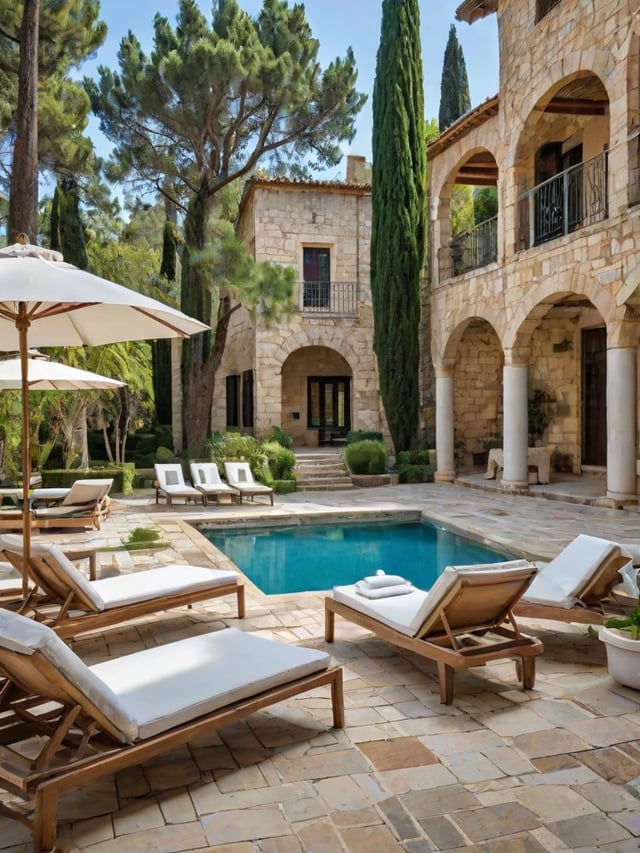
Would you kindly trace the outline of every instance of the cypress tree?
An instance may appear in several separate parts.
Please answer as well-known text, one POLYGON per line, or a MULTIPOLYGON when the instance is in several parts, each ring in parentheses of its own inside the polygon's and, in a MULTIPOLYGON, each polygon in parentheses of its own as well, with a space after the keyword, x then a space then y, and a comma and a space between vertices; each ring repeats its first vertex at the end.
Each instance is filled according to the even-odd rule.
POLYGON ((419 28, 419 6, 417 0, 383 0, 380 44, 378 49, 373 93, 371 279, 374 320, 374 346, 379 370, 381 394, 389 428, 396 452, 411 447, 417 431, 419 408, 419 370, 420 280, 425 248, 425 196, 426 162, 422 64, 419 28))
POLYGON ((455 26, 451 25, 444 56, 441 83, 441 96, 439 114, 439 129, 441 133, 451 125, 471 108, 468 79, 463 52, 457 38, 455 26))
POLYGON ((79 186, 73 177, 67 177, 59 180, 55 188, 52 206, 50 227, 51 231, 51 248, 62 252, 66 261, 82 269, 88 269, 88 259, 86 249, 86 236, 80 213, 79 186))

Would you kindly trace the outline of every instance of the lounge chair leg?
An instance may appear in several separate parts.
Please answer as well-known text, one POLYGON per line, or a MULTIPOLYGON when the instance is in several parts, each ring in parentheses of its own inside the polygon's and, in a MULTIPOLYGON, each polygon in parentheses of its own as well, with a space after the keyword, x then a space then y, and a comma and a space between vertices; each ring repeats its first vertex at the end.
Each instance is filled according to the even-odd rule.
POLYGON ((325 606, 325 642, 334 642, 335 616, 334 612, 329 609, 328 606, 325 606))
POLYGON ((56 789, 48 790, 45 785, 37 789, 34 799, 33 834, 33 853, 52 853, 56 848, 57 810, 58 793, 56 789))
POLYGON ((523 689, 528 690, 533 689, 535 685, 535 658, 531 656, 532 657, 524 657, 520 659, 521 676, 523 689))
POLYGON ((245 608, 245 592, 244 585, 240 585, 237 590, 237 602, 238 618, 241 619, 245 618, 246 611, 245 608))
POLYGON ((443 704, 451 704, 454 696, 454 682, 455 670, 451 667, 442 662, 438 662, 437 665, 440 694, 440 702, 443 704))
POLYGON ((340 667, 336 672, 334 678, 331 683, 331 695, 333 714, 333 728, 344 728, 345 724, 344 704, 343 673, 340 667))

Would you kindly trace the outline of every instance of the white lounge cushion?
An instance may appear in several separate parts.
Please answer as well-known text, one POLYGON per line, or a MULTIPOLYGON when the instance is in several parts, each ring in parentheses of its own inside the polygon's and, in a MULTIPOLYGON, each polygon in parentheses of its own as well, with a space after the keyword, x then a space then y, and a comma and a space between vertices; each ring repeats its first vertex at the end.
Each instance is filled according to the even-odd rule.
MULTIPOLYGON (((79 589, 85 597, 89 600, 96 611, 104 610, 104 603, 100 596, 95 592, 93 587, 95 582, 90 582, 85 576, 67 557, 60 548, 51 542, 31 540, 31 557, 50 557, 58 566, 62 575, 66 578, 66 582, 70 584, 70 589, 79 589)), ((0 547, 4 546, 13 553, 24 554, 23 536, 8 534, 0 538, 0 547)))
POLYGON ((531 584, 523 598, 533 603, 559 606, 570 608, 575 605, 582 591, 606 558, 618 547, 617 543, 584 534, 580 534, 551 561, 542 568, 531 584))
POLYGON ((219 570, 196 566, 176 564, 154 568, 119 576, 103 578, 90 582, 95 595, 100 596, 101 608, 105 610, 124 605, 171 595, 215 588, 224 584, 238 582, 238 575, 235 571, 219 570))
POLYGON ((367 599, 357 593, 354 585, 333 587, 333 595, 335 600, 371 617, 408 636, 415 637, 428 616, 438 608, 460 577, 467 573, 486 572, 498 573, 530 568, 531 564, 524 559, 490 564, 477 564, 465 566, 447 566, 429 591, 417 590, 408 594, 377 599, 367 599))
POLYGON ((235 628, 228 628, 217 632, 194 637, 135 653, 119 659, 107 661, 91 667, 92 673, 104 681, 137 723, 140 739, 146 738, 234 702, 327 668, 331 657, 323 651, 287 645, 245 633, 235 628))
MULTIPOLYGON (((140 601, 160 598, 164 596, 215 588, 224 584, 238 581, 238 575, 235 571, 212 569, 203 567, 177 564, 152 568, 129 574, 89 581, 54 543, 31 542, 31 552, 33 556, 50 554, 71 587, 79 589, 97 612, 140 601)), ((0 546, 3 542, 13 551, 23 554, 23 538, 15 535, 0 536, 0 546)))
POLYGON ((206 494, 229 493, 236 494, 236 490, 226 483, 221 480, 217 464, 212 462, 202 462, 204 463, 190 462, 190 469, 194 486, 200 491, 206 494))
POLYGON ((122 733, 122 742, 130 742, 138 738, 138 727, 134 719, 112 690, 82 662, 80 658, 49 628, 45 625, 5 609, 0 609, 0 646, 24 654, 32 654, 36 651, 40 651, 46 659, 95 704, 95 705, 122 733))
POLYGON ((250 467, 248 463, 233 462, 224 462, 225 474, 229 483, 240 492, 247 494, 251 494, 272 493, 273 489, 270 487, 255 481, 250 467))
POLYGON ((153 736, 234 702, 327 668, 331 659, 325 652, 282 644, 231 628, 148 649, 88 667, 49 627, 12 612, 0 609, 0 646, 27 655, 38 651, 103 712, 121 732, 123 741, 131 742, 153 736))

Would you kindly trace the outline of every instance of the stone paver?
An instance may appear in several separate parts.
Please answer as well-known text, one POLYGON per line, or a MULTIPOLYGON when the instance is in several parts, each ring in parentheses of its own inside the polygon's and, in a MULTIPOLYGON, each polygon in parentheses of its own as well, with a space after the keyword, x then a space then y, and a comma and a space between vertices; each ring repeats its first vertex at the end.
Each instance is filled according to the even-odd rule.
MULTIPOLYGON (((525 693, 518 689, 512 664, 492 664, 457 678, 453 705, 440 705, 435 668, 429 662, 400 651, 341 620, 334 645, 326 647, 345 670, 346 729, 330 730, 330 702, 325 689, 288 701, 139 767, 131 768, 66 797, 59 805, 61 843, 66 850, 87 853, 121 853, 209 851, 218 853, 297 853, 469 851, 473 853, 534 853, 567 850, 637 850, 640 845, 640 693, 616 685, 607 674, 604 649, 587 627, 523 621, 525 630, 542 638, 546 652, 539 662, 535 689, 525 693)), ((275 506, 156 508, 147 495, 114 501, 114 512, 99 533, 74 538, 114 547, 135 527, 157 525, 170 547, 150 554, 102 553, 99 561, 103 577, 154 565, 185 562, 226 567, 230 564, 191 524, 331 517, 349 518, 364 512, 386 518, 396 512, 417 511, 475 537, 492 538, 501 548, 547 560, 581 531, 622 541, 638 538, 638 514, 449 486, 428 484, 321 494, 304 493, 277 498, 275 506)), ((74 650, 90 663, 198 633, 220 630, 228 624, 285 642, 325 647, 322 592, 268 597, 247 583, 247 616, 237 621, 233 599, 221 599, 150 617, 73 641, 74 650)), ((24 828, 0 817, 0 852, 27 853, 29 836, 24 828)), ((73 534, 59 534, 58 541, 74 540, 73 534)))

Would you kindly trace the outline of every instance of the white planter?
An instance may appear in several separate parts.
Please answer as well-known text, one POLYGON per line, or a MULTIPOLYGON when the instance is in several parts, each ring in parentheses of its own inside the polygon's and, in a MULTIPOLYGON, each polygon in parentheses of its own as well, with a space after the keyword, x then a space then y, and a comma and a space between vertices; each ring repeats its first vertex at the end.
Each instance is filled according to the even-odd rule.
POLYGON ((635 689, 640 690, 640 640, 632 640, 628 632, 614 628, 609 628, 602 626, 600 630, 599 637, 605 644, 607 654, 608 668, 609 673, 618 683, 635 689))

